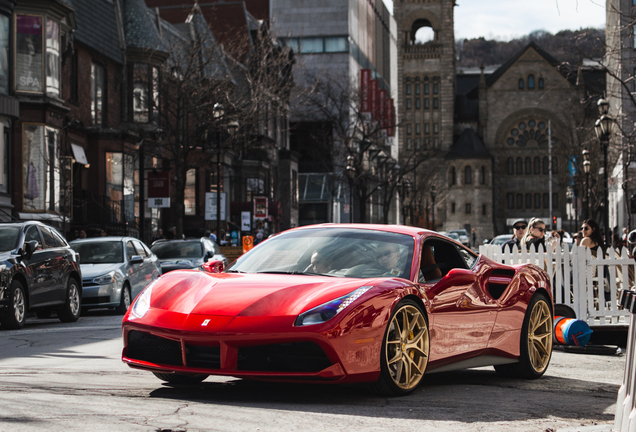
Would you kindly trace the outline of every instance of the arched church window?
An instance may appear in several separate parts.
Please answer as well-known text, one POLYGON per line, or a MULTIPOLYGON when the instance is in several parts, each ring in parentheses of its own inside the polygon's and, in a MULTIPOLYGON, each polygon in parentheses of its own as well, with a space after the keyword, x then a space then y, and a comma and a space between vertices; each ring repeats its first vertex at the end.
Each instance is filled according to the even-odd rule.
POLYGON ((519 175, 523 175, 523 161, 521 157, 518 157, 516 160, 516 174, 519 175))
POLYGON ((485 185, 486 183, 486 167, 484 166, 482 166, 480 172, 480 183, 481 185, 485 185))
POLYGON ((532 161, 530 157, 526 157, 525 160, 525 174, 527 175, 531 175, 532 173, 532 161))
MULTIPOLYGON (((521 121, 512 127, 505 141, 508 146, 516 145, 520 147, 547 147, 548 141, 546 122, 535 119, 530 119, 526 121, 521 121)), ((553 135, 553 143, 555 139, 553 135)))
POLYGON ((539 89, 543 89, 544 87, 544 80, 543 78, 539 78, 538 83, 538 87, 539 89))
POLYGON ((466 166, 464 170, 464 184, 472 184, 472 170, 470 166, 466 166))
POLYGON ((426 19, 419 19, 414 21, 411 28, 410 39, 410 45, 419 44, 424 44, 436 40, 437 36, 436 31, 432 27, 432 25, 430 21, 426 19))
POLYGON ((519 80, 519 89, 524 89, 524 80, 525 79, 521 78, 519 80))
POLYGON ((456 172, 455 167, 451 167, 450 169, 449 178, 449 182, 451 186, 456 185, 456 172))
POLYGON ((540 175, 541 173, 541 162, 539 157, 537 155, 534 159, 534 174, 536 175, 540 175))
POLYGON ((545 175, 549 174, 549 160, 547 156, 546 155, 543 159, 543 174, 545 175))
POLYGON ((529 90, 533 90, 535 87, 535 79, 534 75, 530 74, 528 77, 528 88, 529 90))
POLYGON ((510 175, 514 175, 514 161, 512 157, 509 157, 507 160, 507 174, 510 175))

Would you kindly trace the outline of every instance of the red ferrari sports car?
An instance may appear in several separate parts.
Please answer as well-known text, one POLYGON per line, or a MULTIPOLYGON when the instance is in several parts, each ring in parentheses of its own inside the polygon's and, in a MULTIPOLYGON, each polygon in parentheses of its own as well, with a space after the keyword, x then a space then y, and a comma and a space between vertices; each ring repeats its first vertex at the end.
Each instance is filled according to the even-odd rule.
POLYGON ((186 270, 170 272, 149 285, 137 298, 123 319, 123 361, 132 367, 152 371, 158 378, 173 383, 196 383, 213 374, 255 379, 302 382, 372 382, 381 393, 403 395, 417 388, 425 373, 491 365, 501 374, 530 378, 543 376, 551 359, 553 308, 549 276, 535 265, 504 266, 477 254, 448 238, 420 228, 390 225, 349 225, 327 224, 291 229, 263 242, 223 270, 221 262, 208 262, 205 271, 186 270))

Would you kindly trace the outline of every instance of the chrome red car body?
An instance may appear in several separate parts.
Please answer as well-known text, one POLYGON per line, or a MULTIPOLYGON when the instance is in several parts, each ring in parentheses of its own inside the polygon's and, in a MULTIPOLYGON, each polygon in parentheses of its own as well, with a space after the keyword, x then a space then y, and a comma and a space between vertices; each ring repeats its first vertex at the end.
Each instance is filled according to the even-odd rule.
POLYGON ((123 361, 130 366, 155 372, 218 375, 276 380, 343 382, 375 381, 379 378, 383 338, 392 312, 401 299, 411 298, 425 310, 430 334, 430 353, 426 372, 515 362, 520 356, 520 338, 527 307, 535 292, 541 291, 553 307, 549 279, 544 271, 533 265, 506 266, 474 254, 460 244, 433 232, 413 227, 377 225, 333 225, 329 224, 292 230, 345 228, 396 233, 413 237, 414 252, 409 278, 387 277, 359 278, 286 274, 224 273, 214 274, 189 270, 171 272, 161 277, 153 286, 150 308, 141 318, 128 311, 123 321, 123 361), (422 246, 426 244, 440 248, 453 246, 471 265, 450 269, 441 279, 420 282, 422 246), (296 326, 295 322, 300 314, 360 288, 372 287, 334 317, 320 324, 296 326), (293 362, 302 357, 309 366, 293 362))

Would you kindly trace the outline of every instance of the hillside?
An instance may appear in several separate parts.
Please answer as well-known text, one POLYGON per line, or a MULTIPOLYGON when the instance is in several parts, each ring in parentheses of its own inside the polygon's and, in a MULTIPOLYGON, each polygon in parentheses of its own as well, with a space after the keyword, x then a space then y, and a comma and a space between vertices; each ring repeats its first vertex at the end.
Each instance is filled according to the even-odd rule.
POLYGON ((554 35, 543 31, 537 31, 521 38, 508 41, 487 40, 483 38, 473 39, 464 39, 456 41, 457 57, 458 55, 457 67, 472 68, 480 67, 481 63, 485 66, 501 65, 509 59, 530 42, 533 41, 555 58, 571 65, 577 65, 585 58, 592 58, 597 59, 603 56, 605 45, 605 31, 600 29, 582 29, 575 31, 562 31, 554 35))

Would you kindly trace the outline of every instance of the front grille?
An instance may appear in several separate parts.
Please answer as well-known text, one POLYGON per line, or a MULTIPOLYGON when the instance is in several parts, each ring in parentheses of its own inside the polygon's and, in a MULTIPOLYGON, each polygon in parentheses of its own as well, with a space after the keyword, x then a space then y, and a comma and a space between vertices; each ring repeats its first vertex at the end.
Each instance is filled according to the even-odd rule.
POLYGON ((198 367, 208 369, 220 369, 220 347, 216 346, 208 346, 186 345, 186 364, 190 367, 198 367))
POLYGON ((245 371, 282 372, 318 372, 332 365, 322 349, 316 344, 312 342, 296 342, 280 344, 238 348, 238 370, 245 371))
POLYGON ((130 331, 128 334, 127 356, 132 359, 158 364, 182 366, 182 355, 180 342, 167 339, 138 331, 130 331))
POLYGON ((99 296, 97 297, 83 297, 82 300, 82 305, 86 305, 108 303, 112 302, 109 296, 99 296))

